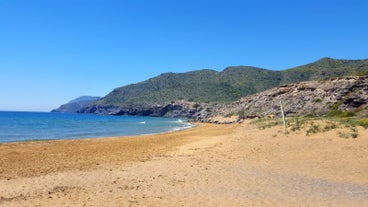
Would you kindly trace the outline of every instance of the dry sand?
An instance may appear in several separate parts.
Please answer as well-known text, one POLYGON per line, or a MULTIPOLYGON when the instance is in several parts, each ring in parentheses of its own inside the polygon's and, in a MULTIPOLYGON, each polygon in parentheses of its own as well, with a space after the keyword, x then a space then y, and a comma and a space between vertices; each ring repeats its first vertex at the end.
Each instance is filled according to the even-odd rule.
POLYGON ((285 135, 282 128, 277 127, 261 130, 251 123, 242 124, 222 125, 203 124, 191 129, 178 132, 136 137, 93 139, 66 141, 33 142, 0 144, 0 206, 8 207, 13 206, 368 206, 368 131, 359 127, 359 137, 355 139, 339 138, 334 131, 307 136, 303 133, 285 135))

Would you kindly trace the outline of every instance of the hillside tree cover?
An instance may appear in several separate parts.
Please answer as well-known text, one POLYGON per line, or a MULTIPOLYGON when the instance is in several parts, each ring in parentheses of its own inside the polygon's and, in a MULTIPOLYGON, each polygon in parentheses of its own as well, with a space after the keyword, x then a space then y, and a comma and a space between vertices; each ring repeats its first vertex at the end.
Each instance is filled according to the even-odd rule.
POLYGON ((278 71, 246 66, 229 67, 220 72, 214 70, 206 69, 182 73, 165 73, 142 82, 121 87, 115 89, 106 96, 95 103, 97 105, 124 106, 122 107, 137 106, 161 105, 183 100, 192 102, 213 103, 226 103, 238 100, 242 97, 285 84, 311 80, 322 80, 333 77, 355 75, 368 75, 368 59, 360 60, 341 60, 329 58, 324 58, 312 63, 285 70, 278 71))

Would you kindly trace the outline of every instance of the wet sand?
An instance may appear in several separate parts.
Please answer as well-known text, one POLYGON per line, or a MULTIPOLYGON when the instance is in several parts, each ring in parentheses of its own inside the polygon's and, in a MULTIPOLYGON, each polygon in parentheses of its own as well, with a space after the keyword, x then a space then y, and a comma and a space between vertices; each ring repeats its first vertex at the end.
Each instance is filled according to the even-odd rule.
POLYGON ((260 130, 254 125, 247 122, 241 124, 221 125, 201 124, 197 127, 183 131, 153 135, 134 137, 15 143, 0 144, 0 206, 217 206, 368 206, 368 132, 360 127, 357 139, 337 137, 335 131, 306 136, 303 132, 285 135, 281 126, 260 130))

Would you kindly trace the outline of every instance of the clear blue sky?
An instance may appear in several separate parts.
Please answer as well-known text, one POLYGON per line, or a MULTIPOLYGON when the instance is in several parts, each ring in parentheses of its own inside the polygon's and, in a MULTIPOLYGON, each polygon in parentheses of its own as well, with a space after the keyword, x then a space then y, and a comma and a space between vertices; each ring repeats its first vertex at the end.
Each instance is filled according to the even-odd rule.
POLYGON ((292 0, 288 1, 244 0, 119 0, 0 0, 0 110, 18 110, 47 111, 81 95, 91 95, 104 96, 114 88, 132 83, 142 81, 165 72, 183 72, 205 68, 220 70, 232 65, 247 65, 276 70, 285 69, 315 61, 323 57, 350 59, 368 58, 368 1, 364 0, 292 0))

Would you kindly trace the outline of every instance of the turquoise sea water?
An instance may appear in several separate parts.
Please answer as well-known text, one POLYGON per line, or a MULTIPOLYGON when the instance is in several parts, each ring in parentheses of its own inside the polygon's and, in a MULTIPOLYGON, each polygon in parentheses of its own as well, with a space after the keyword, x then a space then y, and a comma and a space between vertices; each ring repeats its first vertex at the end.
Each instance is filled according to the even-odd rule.
POLYGON ((36 140, 52 140, 88 138, 94 138, 112 136, 140 135, 164 132, 178 130, 191 127, 190 124, 179 119, 148 117, 128 116, 106 116, 86 114, 49 113, 37 112, 0 112, 0 142, 10 142, 36 140))

